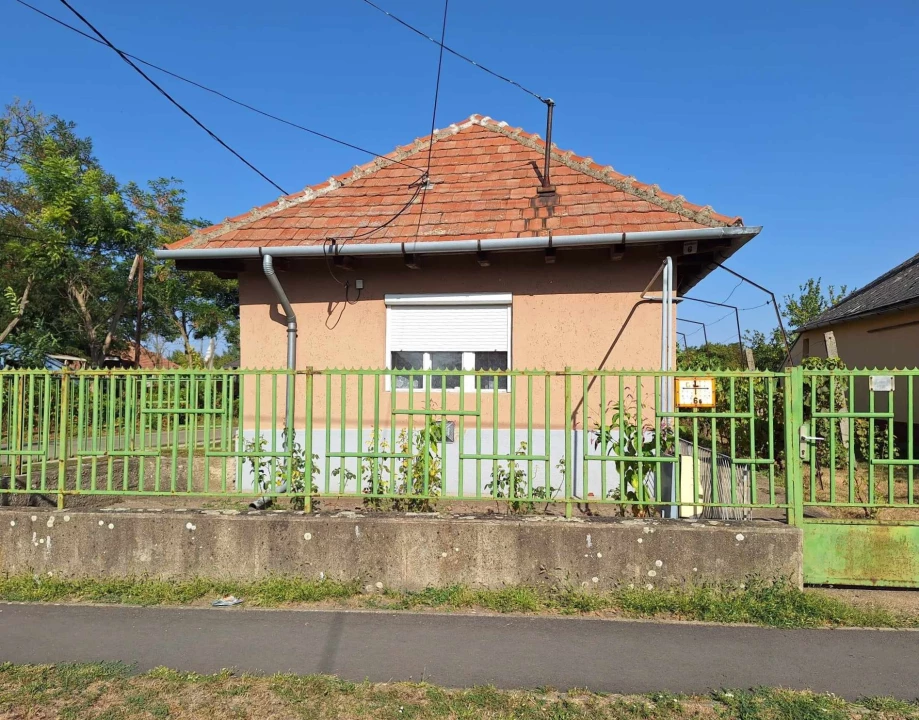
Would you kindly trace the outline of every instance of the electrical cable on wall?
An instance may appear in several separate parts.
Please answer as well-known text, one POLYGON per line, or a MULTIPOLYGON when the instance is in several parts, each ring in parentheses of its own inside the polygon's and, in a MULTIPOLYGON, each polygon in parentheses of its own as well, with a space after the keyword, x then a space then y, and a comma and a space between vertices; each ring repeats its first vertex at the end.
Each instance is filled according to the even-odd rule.
MULTIPOLYGON (((124 55, 144 65, 197 88, 215 95, 225 100, 270 119, 310 134, 335 143, 381 159, 385 159, 420 172, 420 168, 405 162, 397 160, 294 122, 260 109, 252 105, 236 99, 224 93, 156 64, 125 51, 121 50, 124 55)), ((72 31, 93 42, 105 46, 106 43, 22 0, 14 0, 19 4, 72 31)))

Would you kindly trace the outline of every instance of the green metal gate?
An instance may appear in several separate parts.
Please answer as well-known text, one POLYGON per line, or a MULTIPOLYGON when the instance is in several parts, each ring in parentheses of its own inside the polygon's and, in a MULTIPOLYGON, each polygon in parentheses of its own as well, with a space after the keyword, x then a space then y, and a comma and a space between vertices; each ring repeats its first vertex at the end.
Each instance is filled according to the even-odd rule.
POLYGON ((806 583, 825 584, 919 587, 919 506, 915 478, 917 460, 914 392, 918 371, 825 369, 795 368, 789 371, 789 410, 794 420, 789 430, 797 429, 797 438, 788 437, 789 458, 794 451, 797 462, 788 462, 790 479, 798 494, 795 503, 804 533, 804 577, 806 583))

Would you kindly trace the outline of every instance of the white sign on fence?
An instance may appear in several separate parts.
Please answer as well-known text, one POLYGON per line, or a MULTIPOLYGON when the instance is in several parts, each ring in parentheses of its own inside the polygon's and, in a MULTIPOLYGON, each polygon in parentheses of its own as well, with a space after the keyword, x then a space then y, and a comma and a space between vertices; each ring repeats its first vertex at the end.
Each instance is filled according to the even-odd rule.
POLYGON ((715 408, 715 379, 710 377, 694 377, 692 378, 676 378, 676 386, 677 406, 683 408, 715 408))

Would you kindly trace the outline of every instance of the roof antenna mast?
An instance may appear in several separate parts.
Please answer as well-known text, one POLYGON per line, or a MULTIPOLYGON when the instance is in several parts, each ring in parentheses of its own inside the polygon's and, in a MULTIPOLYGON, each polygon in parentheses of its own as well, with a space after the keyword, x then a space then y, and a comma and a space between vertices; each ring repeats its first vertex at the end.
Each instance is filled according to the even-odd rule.
POLYGON ((551 98, 546 98, 544 101, 547 107, 547 125, 545 143, 545 151, 544 168, 542 176, 542 183, 537 192, 540 194, 550 194, 555 192, 555 187, 551 184, 550 171, 550 160, 552 144, 552 133, 554 102, 551 98))

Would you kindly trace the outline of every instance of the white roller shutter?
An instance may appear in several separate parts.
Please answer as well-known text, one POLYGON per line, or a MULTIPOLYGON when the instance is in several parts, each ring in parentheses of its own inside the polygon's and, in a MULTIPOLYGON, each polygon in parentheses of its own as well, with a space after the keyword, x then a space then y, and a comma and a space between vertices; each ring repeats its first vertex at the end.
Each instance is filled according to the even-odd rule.
POLYGON ((476 295, 463 296, 410 297, 387 298, 387 331, 389 351, 422 351, 427 352, 450 351, 468 352, 485 351, 510 351, 510 296, 481 295, 481 304, 476 303, 476 295), (459 304, 446 304, 452 301, 459 304))

